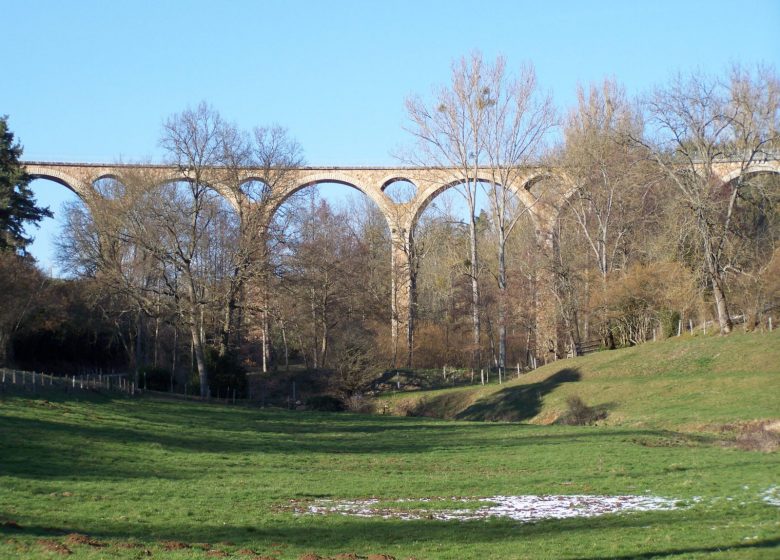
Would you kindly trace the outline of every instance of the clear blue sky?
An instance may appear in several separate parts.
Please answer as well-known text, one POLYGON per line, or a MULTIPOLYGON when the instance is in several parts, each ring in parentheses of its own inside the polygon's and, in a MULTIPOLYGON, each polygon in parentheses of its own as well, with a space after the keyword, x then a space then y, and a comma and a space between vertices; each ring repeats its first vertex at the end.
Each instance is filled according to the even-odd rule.
MULTIPOLYGON (((0 114, 9 114, 11 128, 24 145, 27 160, 104 161, 162 159, 157 140, 164 117, 205 100, 241 126, 281 123, 301 142, 310 165, 393 165, 392 150, 409 141, 404 131, 404 98, 448 81, 451 60, 478 48, 489 58, 503 53, 511 65, 533 62, 543 87, 552 91, 560 109, 571 105, 578 85, 614 76, 632 95, 664 81, 675 71, 695 68, 721 73, 730 62, 780 64, 780 0, 688 1, 423 1, 172 1, 78 1, 0 0, 3 65, 0 82, 0 114)), ((62 188, 49 183, 42 187, 35 183, 39 201, 57 211, 62 188)), ((45 247, 33 250, 46 265, 45 247)))

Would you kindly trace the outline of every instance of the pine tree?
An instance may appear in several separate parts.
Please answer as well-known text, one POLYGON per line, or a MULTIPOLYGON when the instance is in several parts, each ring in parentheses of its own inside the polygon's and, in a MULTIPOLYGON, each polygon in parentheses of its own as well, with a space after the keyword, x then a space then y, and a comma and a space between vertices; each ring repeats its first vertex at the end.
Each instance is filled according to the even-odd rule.
POLYGON ((21 145, 14 142, 14 135, 7 127, 7 116, 0 116, 0 251, 11 250, 15 252, 24 253, 25 249, 33 239, 24 235, 24 226, 26 222, 36 223, 45 217, 51 217, 52 213, 48 209, 36 206, 34 195, 29 187, 31 179, 20 162, 23 149, 21 145))

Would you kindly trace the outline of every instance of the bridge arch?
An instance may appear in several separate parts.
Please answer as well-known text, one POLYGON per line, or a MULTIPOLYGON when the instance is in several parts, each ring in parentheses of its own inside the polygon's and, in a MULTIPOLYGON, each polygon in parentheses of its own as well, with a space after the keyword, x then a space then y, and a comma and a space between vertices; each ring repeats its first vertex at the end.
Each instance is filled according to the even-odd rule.
MULTIPOLYGON (((526 175, 515 177, 504 186, 494 180, 493 176, 486 172, 479 173, 476 177, 476 181, 482 183, 493 184, 505 189, 518 198, 520 202, 528 208, 532 219, 538 228, 540 220, 545 221, 553 208, 556 213, 560 207, 553 195, 549 200, 545 200, 531 189, 538 183, 547 179, 557 180, 566 185, 565 196, 571 196, 574 184, 565 174, 545 170, 526 175), (545 207, 546 212, 536 206, 540 204, 545 207)), ((455 178, 451 177, 447 180, 439 183, 433 183, 423 189, 418 189, 418 194, 410 203, 412 208, 404 227, 411 235, 420 217, 425 210, 438 195, 449 189, 475 179, 455 178)))
POLYGON ((356 190, 362 193, 375 203, 382 213, 391 231, 394 227, 392 208, 392 201, 382 191, 362 183, 352 176, 338 172, 327 172, 308 175, 297 180, 294 185, 284 190, 277 200, 273 201, 267 212, 266 220, 270 221, 282 205, 294 194, 306 188, 328 183, 340 184, 356 190))
POLYGON ((745 169, 737 168, 725 174, 722 178, 723 182, 727 184, 735 180, 741 175, 750 175, 760 173, 771 173, 780 174, 780 162, 775 161, 773 162, 760 162, 751 164, 745 169))
POLYGON ((92 187, 84 182, 69 174, 59 169, 54 169, 43 166, 33 165, 26 165, 26 173, 33 179, 38 179, 49 180, 65 187, 74 193, 84 201, 92 194, 92 187))
POLYGON ((394 204, 407 204, 416 197, 420 189, 419 185, 412 179, 402 175, 395 174, 387 176, 380 181, 380 189, 394 204), (399 186, 402 190, 405 184, 408 187, 404 190, 398 191, 394 194, 390 189, 394 190, 399 186))

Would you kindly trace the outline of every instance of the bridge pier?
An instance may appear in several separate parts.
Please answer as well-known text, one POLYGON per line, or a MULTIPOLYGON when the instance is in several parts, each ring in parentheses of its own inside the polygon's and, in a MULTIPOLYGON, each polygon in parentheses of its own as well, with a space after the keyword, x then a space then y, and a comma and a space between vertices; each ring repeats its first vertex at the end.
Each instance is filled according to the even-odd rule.
POLYGON ((414 321, 413 304, 416 299, 414 276, 415 278, 412 238, 404 228, 392 228, 391 233, 391 314, 392 366, 395 368, 412 366, 414 339, 414 321))

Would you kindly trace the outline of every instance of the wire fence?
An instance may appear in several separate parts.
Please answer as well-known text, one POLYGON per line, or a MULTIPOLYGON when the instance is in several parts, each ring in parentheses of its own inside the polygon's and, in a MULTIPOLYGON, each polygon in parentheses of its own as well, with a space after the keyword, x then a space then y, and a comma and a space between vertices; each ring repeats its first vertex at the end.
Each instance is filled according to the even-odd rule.
POLYGON ((115 374, 91 374, 64 376, 7 368, 0 368, 0 393, 13 390, 36 394, 52 391, 74 394, 81 392, 96 392, 137 396, 145 394, 156 397, 177 400, 188 400, 227 404, 247 404, 252 400, 239 397, 235 388, 222 391, 215 395, 204 397, 189 392, 186 384, 183 393, 147 389, 142 379, 138 387, 133 380, 133 375, 125 373, 115 374))
POLYGON ((0 368, 0 390, 5 390, 12 387, 30 392, 44 391, 50 388, 67 392, 92 391, 101 391, 131 395, 136 394, 138 389, 133 381, 125 374, 100 374, 60 376, 31 371, 20 370, 5 368, 0 368))

